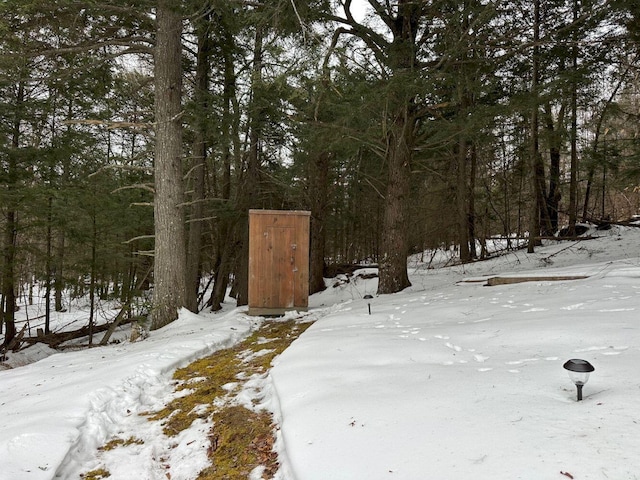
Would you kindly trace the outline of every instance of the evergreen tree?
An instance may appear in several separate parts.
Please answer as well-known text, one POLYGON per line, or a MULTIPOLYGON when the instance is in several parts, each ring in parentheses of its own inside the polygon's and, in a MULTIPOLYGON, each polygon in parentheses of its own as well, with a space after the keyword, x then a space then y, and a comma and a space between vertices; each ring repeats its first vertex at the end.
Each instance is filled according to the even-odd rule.
POLYGON ((182 171, 183 148, 182 141, 182 50, 181 46, 182 16, 167 0, 159 0, 156 10, 157 25, 154 57, 155 109, 155 185, 154 208, 155 231, 154 280, 152 320, 151 329, 157 329, 171 322, 177 318, 179 308, 186 306, 186 270, 185 229, 183 208, 184 194, 182 171))

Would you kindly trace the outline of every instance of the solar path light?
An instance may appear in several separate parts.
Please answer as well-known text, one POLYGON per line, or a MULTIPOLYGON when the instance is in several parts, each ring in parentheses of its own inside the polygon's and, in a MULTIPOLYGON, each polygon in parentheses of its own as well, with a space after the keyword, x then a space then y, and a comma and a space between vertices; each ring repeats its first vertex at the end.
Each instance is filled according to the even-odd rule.
POLYGON ((371 305, 370 300, 373 299, 373 296, 369 294, 368 294, 363 297, 363 298, 369 300, 368 303, 368 312, 370 316, 371 314, 371 305))
POLYGON ((563 366, 568 372, 570 378, 577 387, 577 401, 582 401, 582 388, 588 381, 590 373, 594 371, 595 369, 588 361, 580 359, 569 359, 563 366))

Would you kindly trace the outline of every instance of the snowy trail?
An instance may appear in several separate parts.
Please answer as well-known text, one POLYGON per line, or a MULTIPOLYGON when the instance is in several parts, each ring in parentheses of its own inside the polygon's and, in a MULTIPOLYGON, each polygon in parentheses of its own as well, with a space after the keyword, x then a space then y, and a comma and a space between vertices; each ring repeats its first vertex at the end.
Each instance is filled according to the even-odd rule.
MULTIPOLYGON (((53 355, 32 365, 0 372, 0 456, 2 463, 0 478, 4 480, 48 480, 54 478, 77 478, 81 469, 86 471, 87 461, 110 435, 130 431, 139 436, 146 420, 137 414, 162 404, 169 392, 171 371, 196 358, 236 343, 254 328, 255 320, 234 311, 220 318, 202 317, 183 310, 178 320, 142 342, 53 355)), ((158 459, 169 446, 154 444, 157 435, 151 430, 145 435, 147 456, 158 459)), ((141 458, 142 478, 150 478, 150 464, 141 458)), ((172 454, 190 455, 199 449, 195 446, 187 452, 172 448, 172 454)), ((158 478, 167 478, 164 472, 158 478)))

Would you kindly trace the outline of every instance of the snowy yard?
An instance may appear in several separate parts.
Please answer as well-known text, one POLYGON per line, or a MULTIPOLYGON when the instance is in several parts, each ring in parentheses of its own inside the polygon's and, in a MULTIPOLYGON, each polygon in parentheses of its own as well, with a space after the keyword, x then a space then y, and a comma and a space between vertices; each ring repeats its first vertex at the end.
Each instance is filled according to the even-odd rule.
MULTIPOLYGON (((363 295, 376 293, 376 279, 353 278, 310 298, 311 310, 304 318, 317 320, 277 361, 260 388, 261 402, 272 410, 280 422, 278 448, 282 465, 278 477, 282 480, 383 480, 610 479, 625 480, 640 479, 640 317, 640 228, 615 228, 590 241, 549 244, 531 256, 520 250, 499 258, 470 265, 436 269, 411 261, 410 275, 413 286, 402 293, 372 298, 370 316, 363 295), (581 402, 576 402, 576 390, 561 365, 570 358, 584 358, 595 366, 581 402), (488 287, 482 281, 490 276, 588 276, 582 280, 530 282, 488 287)), ((114 479, 192 479, 205 463, 209 425, 199 424, 177 439, 164 438, 159 427, 136 414, 162 407, 172 392, 169 386, 172 369, 245 337, 262 320, 246 316, 240 308, 220 314, 198 316, 183 312, 179 320, 142 341, 55 355, 26 366, 0 372, 0 480, 78 478, 78 474, 104 465, 114 479), (142 438, 144 445, 131 445, 108 458, 96 449, 115 436, 142 438)))

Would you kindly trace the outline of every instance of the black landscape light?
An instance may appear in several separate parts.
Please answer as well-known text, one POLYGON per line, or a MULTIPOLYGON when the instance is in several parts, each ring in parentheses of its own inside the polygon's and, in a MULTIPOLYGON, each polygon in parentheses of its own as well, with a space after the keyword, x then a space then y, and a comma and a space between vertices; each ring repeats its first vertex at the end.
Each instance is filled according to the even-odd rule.
MULTIPOLYGON (((363 298, 368 300, 374 299, 373 298, 373 296, 369 294, 368 294, 363 297, 363 298)), ((370 316, 371 314, 371 305, 370 300, 368 303, 368 312, 370 316)))
POLYGON ((577 387, 577 401, 582 401, 582 388, 588 381, 590 373, 594 371, 595 369, 588 361, 580 359, 569 359, 563 366, 568 372, 570 378, 577 387))

